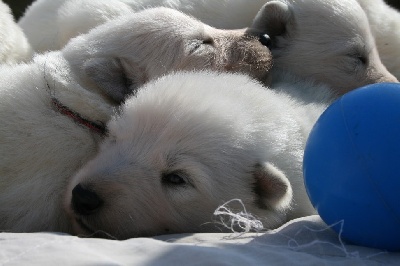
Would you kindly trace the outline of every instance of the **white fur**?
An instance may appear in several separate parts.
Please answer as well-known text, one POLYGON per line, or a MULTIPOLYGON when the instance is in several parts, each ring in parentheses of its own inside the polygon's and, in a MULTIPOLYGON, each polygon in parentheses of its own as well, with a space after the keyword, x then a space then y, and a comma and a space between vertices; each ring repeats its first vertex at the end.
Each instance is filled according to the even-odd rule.
MULTIPOLYGON (((154 6, 165 6, 180 10, 197 18, 209 25, 219 28, 236 28, 253 27, 249 31, 257 34, 268 33, 272 39, 271 50, 275 60, 274 66, 294 73, 298 76, 327 84, 341 94, 364 85, 379 82, 397 82, 396 78, 389 73, 379 58, 373 37, 370 31, 368 21, 362 9, 356 0, 281 0, 277 1, 255 0, 204 0, 200 1, 184 0, 113 0, 111 5, 110 0, 95 0, 90 2, 83 0, 64 0, 64 4, 57 5, 57 9, 53 10, 46 25, 40 24, 35 27, 37 17, 46 2, 53 0, 37 0, 26 13, 20 22, 34 45, 38 50, 61 47, 68 38, 86 31, 91 27, 121 14, 126 14, 130 10, 135 11, 154 6), (46 44, 45 40, 51 36, 53 42, 46 44), (114 6, 112 13, 109 6, 114 6), (256 19, 252 25, 252 20, 257 15, 256 19), (36 47, 35 43, 41 44, 36 47)), ((50 11, 46 10, 46 18, 50 11)))
POLYGON ((132 9, 127 5, 119 1, 101 0, 92 1, 82 0, 38 0, 33 2, 31 6, 29 6, 24 15, 18 22, 21 27, 24 31, 36 52, 45 52, 51 50, 58 50, 65 46, 71 38, 75 37, 80 34, 86 33, 91 29, 112 19, 132 12, 132 9))
POLYGON ((341 95, 355 88, 378 82, 397 82, 397 78, 390 74, 380 60, 366 16, 359 4, 354 0, 333 0, 329 1, 301 0, 282 0, 282 2, 276 1, 271 1, 264 5, 254 20, 252 27, 262 32, 267 32, 272 39, 271 51, 273 55, 275 68, 291 71, 300 77, 309 78, 330 85, 341 95))
POLYGON ((101 136, 85 127, 79 125, 52 105, 52 97, 82 117, 98 123, 106 123, 114 111, 114 107, 143 83, 173 70, 210 69, 221 71, 227 70, 240 71, 261 79, 265 79, 271 59, 267 48, 260 44, 257 39, 242 35, 244 32, 216 30, 177 11, 164 8, 158 8, 136 13, 105 24, 86 34, 72 40, 63 50, 36 56, 31 63, 14 66, 0 66, 0 75, 0 230, 7 230, 17 232, 27 232, 49 230, 69 232, 69 226, 62 208, 62 200, 69 178, 95 153, 101 136), (203 39, 213 42, 204 44, 203 39))
POLYGON ((64 44, 68 37, 72 37, 85 32, 92 26, 98 25, 108 20, 124 14, 130 11, 135 12, 151 7, 162 6, 180 10, 185 13, 190 14, 204 22, 217 28, 226 29, 233 29, 242 28, 250 25, 253 18, 256 13, 266 0, 252 0, 250 4, 246 1, 240 0, 209 0, 205 1, 179 0, 101 0, 36 0, 27 10, 19 23, 26 33, 32 45, 36 51, 41 52, 48 50, 55 50, 61 48, 64 44))
POLYGON ((372 32, 375 38, 376 44, 382 61, 389 71, 400 80, 400 12, 397 10, 391 7, 382 0, 357 0, 363 8, 367 15, 372 32))
POLYGON ((27 40, 27 39, 22 30, 19 26, 14 20, 13 16, 9 7, 4 3, 0 0, 0 63, 7 64, 12 64, 23 61, 27 61, 31 59, 33 52, 30 45, 27 40))
MULTIPOLYGON (((167 233, 194 232, 210 232, 224 230, 212 221, 212 213, 222 204, 234 198, 242 200, 247 211, 262 221, 265 229, 275 228, 290 219, 314 213, 305 191, 302 175, 302 158, 305 141, 312 126, 327 104, 315 99, 310 88, 318 85, 297 80, 288 81, 271 90, 245 76, 240 75, 200 72, 196 73, 178 73, 163 77, 147 84, 123 105, 118 116, 114 117, 108 125, 109 135, 102 144, 96 157, 84 166, 72 180, 66 195, 65 205, 75 225, 74 229, 77 234, 105 236, 121 239, 167 233), (102 203, 88 210, 85 206, 88 193, 102 203), (291 96, 291 90, 303 92, 308 104, 291 96), (173 181, 180 177, 184 181, 179 184, 173 181), (77 187, 85 189, 77 193, 77 187)), ((324 86, 317 91, 325 91, 325 97, 330 95, 324 86)))

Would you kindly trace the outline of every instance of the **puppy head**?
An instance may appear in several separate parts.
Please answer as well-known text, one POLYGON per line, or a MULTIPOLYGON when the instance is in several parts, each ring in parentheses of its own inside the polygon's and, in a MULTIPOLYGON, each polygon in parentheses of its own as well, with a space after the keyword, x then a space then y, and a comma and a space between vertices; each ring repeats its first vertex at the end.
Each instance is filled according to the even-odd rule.
POLYGON ((78 35, 86 33, 91 29, 97 26, 107 22, 120 16, 127 15, 134 12, 127 4, 120 1, 96 0, 97 1, 75 0, 71 0, 69 1, 63 1, 57 12, 56 22, 59 33, 58 36, 58 47, 63 47, 68 43, 70 39, 78 35))
POLYGON ((102 144, 97 156, 80 170, 70 183, 65 199, 65 205, 75 227, 75 234, 89 235, 100 231, 119 239, 169 233, 194 232, 211 232, 221 230, 213 221, 213 212, 222 204, 237 197, 242 200, 248 212, 257 215, 264 223, 266 229, 282 224, 292 198, 291 186, 285 175, 264 156, 270 141, 259 136, 264 134, 264 130, 258 128, 261 123, 255 115, 263 101, 258 102, 258 94, 263 90, 260 85, 243 76, 179 73, 149 83, 122 106, 121 115, 112 120, 109 125, 109 136, 102 144), (239 89, 234 89, 228 84, 235 84, 239 89), (257 103, 248 100, 255 98, 257 103))
POLYGON ((139 86, 152 79, 163 75, 171 71, 182 70, 196 70, 210 69, 220 71, 242 72, 262 81, 266 80, 272 63, 270 52, 266 45, 260 42, 258 36, 250 36, 243 30, 219 30, 206 25, 178 11, 166 8, 154 8, 135 13, 104 24, 93 30, 87 34, 72 40, 63 51, 64 56, 69 60, 79 76, 86 82, 95 86, 108 96, 118 102, 122 102, 126 95, 136 90, 139 86))
POLYGON ((274 58, 274 66, 292 72, 301 77, 311 78, 319 82, 324 83, 335 89, 339 95, 361 86, 379 82, 397 82, 396 78, 388 72, 380 60, 370 28, 365 13, 355 0, 340 0, 326 1, 322 0, 312 1, 303 0, 299 1, 289 0, 270 1, 264 5, 255 18, 249 32, 266 32, 271 38, 271 48, 274 58))

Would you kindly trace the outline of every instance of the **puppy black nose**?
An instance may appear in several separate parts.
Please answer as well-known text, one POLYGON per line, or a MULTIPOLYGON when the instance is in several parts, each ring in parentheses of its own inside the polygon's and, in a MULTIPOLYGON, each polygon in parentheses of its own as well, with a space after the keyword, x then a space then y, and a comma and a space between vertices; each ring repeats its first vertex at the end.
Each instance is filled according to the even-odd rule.
POLYGON ((100 208, 103 203, 103 202, 99 196, 94 192, 90 190, 85 188, 80 184, 78 184, 72 191, 72 197, 71 202, 73 210, 78 214, 85 215, 93 214, 95 212, 100 208))
POLYGON ((263 34, 259 35, 259 40, 261 44, 267 47, 270 47, 271 43, 271 39, 269 35, 267 34, 263 34))

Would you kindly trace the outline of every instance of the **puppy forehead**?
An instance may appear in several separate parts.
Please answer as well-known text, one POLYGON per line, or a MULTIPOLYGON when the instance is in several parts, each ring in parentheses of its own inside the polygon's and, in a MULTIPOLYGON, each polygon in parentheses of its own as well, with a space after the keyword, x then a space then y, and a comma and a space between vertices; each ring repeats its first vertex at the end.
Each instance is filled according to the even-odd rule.
POLYGON ((168 8, 161 7, 157 8, 153 8, 149 10, 142 11, 143 15, 147 16, 141 21, 154 25, 158 30, 162 29, 170 33, 174 33, 178 36, 196 39, 204 39, 210 37, 233 37, 231 38, 241 37, 245 35, 245 29, 226 30, 220 29, 215 28, 204 23, 194 17, 175 10, 168 8), (149 15, 145 14, 149 11, 149 15))
POLYGON ((222 117, 213 117, 213 113, 209 112, 199 112, 188 110, 184 113, 180 113, 177 106, 171 107, 175 110, 168 110, 167 105, 166 108, 144 108, 139 110, 127 117, 122 117, 115 121, 110 128, 110 133, 120 145, 134 147, 140 151, 142 150, 146 152, 150 151, 162 154, 167 154, 174 153, 179 150, 187 152, 198 150, 218 151, 216 144, 227 147, 232 146, 235 142, 231 140, 240 134, 240 132, 234 132, 234 126, 220 119, 222 117))
POLYGON ((147 84, 139 90, 136 95, 128 99, 122 107, 120 115, 112 119, 108 126, 110 134, 118 142, 122 142, 134 146, 159 144, 168 148, 168 145, 184 147, 196 147, 203 149, 235 149, 246 146, 252 148, 252 139, 248 137, 258 130, 259 123, 251 122, 258 117, 251 110, 265 107, 265 103, 262 99, 275 96, 264 90, 262 86, 245 75, 222 74, 203 72, 196 73, 188 72, 179 72, 175 74, 160 78, 147 84), (237 85, 232 87, 231 83, 237 85))
POLYGON ((310 29, 311 32, 316 28, 320 28, 326 32, 326 33, 338 31, 345 35, 351 35, 355 33, 360 33, 360 30, 365 32, 365 23, 368 23, 368 19, 360 6, 355 0, 344 0, 316 1, 307 1, 305 0, 298 4, 293 0, 291 0, 294 10, 294 15, 298 17, 298 30, 305 30, 310 29), (314 22, 318 19, 318 23, 314 22))
POLYGON ((138 20, 139 24, 142 21, 146 23, 152 24, 161 29, 178 30, 187 30, 193 27, 200 28, 207 25, 192 17, 176 10, 161 7, 142 11, 141 14, 142 19, 138 19, 133 17, 134 20, 138 20))

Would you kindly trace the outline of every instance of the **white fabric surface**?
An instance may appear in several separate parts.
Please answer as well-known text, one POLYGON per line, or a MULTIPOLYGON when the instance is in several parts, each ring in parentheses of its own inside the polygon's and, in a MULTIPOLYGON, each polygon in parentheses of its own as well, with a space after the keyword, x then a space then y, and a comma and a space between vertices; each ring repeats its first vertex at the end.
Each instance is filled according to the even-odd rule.
POLYGON ((0 233, 0 265, 146 265, 353 265, 400 265, 400 252, 393 253, 342 243, 337 235, 316 215, 294 220, 275 230, 264 233, 232 234, 213 233, 205 234, 189 234, 167 235, 151 238, 139 238, 120 241, 102 239, 80 238, 73 236, 54 233, 0 233))

